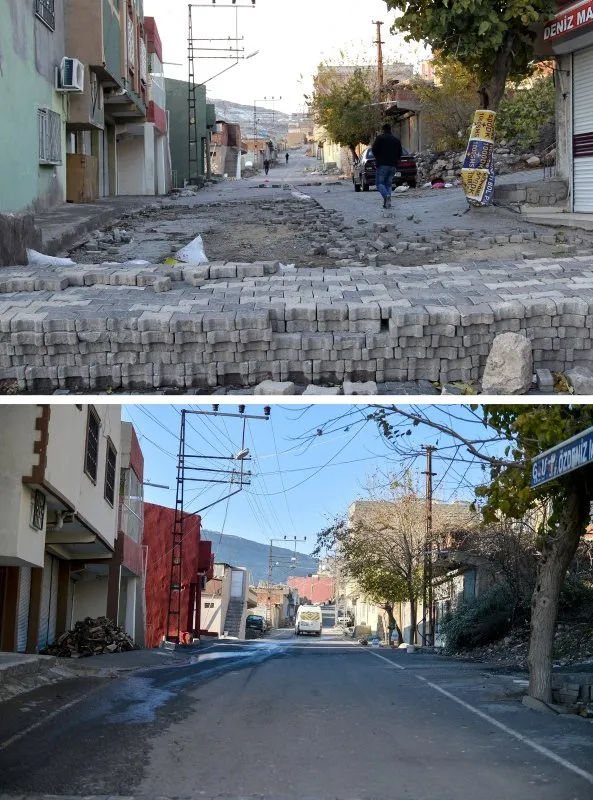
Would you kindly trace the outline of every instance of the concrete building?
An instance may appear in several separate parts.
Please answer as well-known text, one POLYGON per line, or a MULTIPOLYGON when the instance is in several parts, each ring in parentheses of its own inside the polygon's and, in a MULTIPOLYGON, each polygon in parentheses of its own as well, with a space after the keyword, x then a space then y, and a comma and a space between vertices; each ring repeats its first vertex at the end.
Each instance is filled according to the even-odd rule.
POLYGON ((243 154, 241 138, 241 130, 239 124, 232 124, 222 120, 216 120, 216 126, 211 135, 211 168, 214 175, 226 175, 232 178, 241 178, 241 158, 243 154))
POLYGON ((189 128, 188 105, 189 83, 182 81, 165 78, 166 101, 169 118, 169 131, 173 187, 183 187, 190 180, 204 180, 210 172, 210 136, 216 125, 215 105, 206 102, 206 85, 196 85, 197 105, 197 120, 198 156, 197 175, 190 176, 189 165, 189 128))
POLYGON ((41 211, 66 202, 66 120, 68 115, 69 95, 56 90, 56 73, 66 55, 65 18, 66 0, 0 0, 0 40, 1 66, 0 93, 0 139, 3 155, 0 161, 0 212, 41 211))
POLYGON ((250 589, 249 574, 245 568, 235 567, 225 563, 214 563, 212 578, 206 582, 201 599, 202 634, 213 636, 228 636, 241 639, 245 639, 245 624, 247 615, 256 606, 256 601, 250 589))
POLYGON ((297 607, 301 601, 298 589, 282 584, 271 585, 261 584, 257 589, 257 605, 253 613, 259 614, 268 620, 274 628, 290 627, 294 625, 297 607))
POLYGON ((309 602, 313 604, 323 604, 328 603, 334 599, 335 593, 335 581, 332 576, 315 574, 305 577, 290 577, 288 580, 288 586, 296 590, 301 598, 305 598, 309 602))
MULTIPOLYGON (((85 91, 72 100, 72 107, 68 120, 69 152, 79 157, 70 159, 73 165, 87 164, 87 171, 96 170, 96 195, 100 197, 112 195, 132 193, 136 186, 136 171, 139 166, 139 153, 144 145, 135 126, 145 123, 148 85, 148 68, 146 38, 144 27, 143 0, 130 0, 123 2, 108 0, 91 4, 84 0, 65 0, 67 11, 67 43, 68 55, 78 59, 85 67, 85 91)), ((72 195, 76 197, 76 186, 72 186, 72 195)), ((144 177, 145 165, 141 165, 144 177)))
POLYGON ((110 562, 107 616, 117 622, 134 640, 136 644, 142 646, 144 641, 146 610, 146 561, 147 549, 143 540, 144 518, 143 486, 144 476, 144 459, 133 425, 128 422, 122 422, 121 433, 118 530, 113 557, 110 562))
POLYGON ((3 433, 0 443, 0 506, 3 512, 0 519, 0 646, 3 650, 34 653, 51 643, 77 620, 107 614, 109 564, 114 550, 117 524, 120 457, 120 406, 44 405, 0 405, 0 422, 3 433))
MULTIPOLYGON (((535 48, 538 57, 555 58, 556 112, 556 161, 555 178, 566 185, 565 200, 554 202, 554 207, 546 210, 550 213, 567 211, 581 215, 593 214, 593 3, 589 0, 581 0, 577 2, 563 2, 557 0, 558 11, 548 23, 536 27, 537 37, 535 48)), ((554 191, 542 191, 541 195, 549 200, 554 191)))

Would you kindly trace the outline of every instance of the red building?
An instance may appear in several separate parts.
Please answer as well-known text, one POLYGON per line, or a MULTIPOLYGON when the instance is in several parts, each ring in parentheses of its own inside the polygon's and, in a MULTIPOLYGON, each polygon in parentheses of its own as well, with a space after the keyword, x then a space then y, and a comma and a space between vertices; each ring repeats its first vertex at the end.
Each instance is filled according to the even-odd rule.
POLYGON ((328 576, 315 575, 304 577, 290 577, 288 580, 288 585, 297 590, 301 601, 305 598, 312 603, 327 603, 333 599, 335 594, 335 588, 334 579, 328 576))
MULTIPOLYGON (((171 568, 172 536, 176 510, 153 504, 144 503, 144 542, 147 548, 146 613, 146 647, 157 647, 166 634, 171 568)), ((206 578, 213 565, 210 542, 200 542, 201 520, 199 516, 190 516, 185 520, 182 556, 181 612, 181 625, 182 641, 186 641, 191 637, 199 635, 200 625, 200 595, 202 580, 206 578)))

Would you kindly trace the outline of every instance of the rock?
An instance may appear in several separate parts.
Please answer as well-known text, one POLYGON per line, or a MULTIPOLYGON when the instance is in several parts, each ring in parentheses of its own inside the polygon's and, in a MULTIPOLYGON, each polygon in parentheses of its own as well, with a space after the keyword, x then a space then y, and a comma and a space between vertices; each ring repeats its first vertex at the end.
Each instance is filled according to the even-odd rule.
POLYGON ((14 266, 27 264, 26 248, 42 251, 42 237, 41 232, 35 225, 34 214, 0 214, 0 266, 14 266))
POLYGON ((526 163, 529 167, 534 168, 538 167, 541 165, 541 161, 539 157, 538 157, 534 155, 526 159, 526 163))
POLYGON ((565 375, 574 389, 574 393, 578 395, 589 395, 593 394, 593 372, 585 367, 574 367, 566 372, 565 375))
POLYGON ((340 394, 340 387, 325 387, 313 385, 310 385, 304 390, 303 395, 329 395, 336 396, 340 394))
POLYGON ((266 380, 257 385, 254 390, 254 395, 294 395, 296 392, 296 388, 294 382, 278 382, 270 380, 266 380))
POLYGON ((550 370, 544 368, 540 369, 536 369, 536 377, 538 388, 543 391, 548 391, 552 392, 554 383, 552 374, 550 370))
POLYGON ((482 394, 524 394, 531 388, 533 372, 533 361, 531 344, 525 337, 517 333, 507 332, 496 336, 487 360, 482 380, 482 394))
POLYGON ((377 383, 373 381, 362 382, 358 382, 344 381, 343 388, 344 395, 378 395, 377 383))

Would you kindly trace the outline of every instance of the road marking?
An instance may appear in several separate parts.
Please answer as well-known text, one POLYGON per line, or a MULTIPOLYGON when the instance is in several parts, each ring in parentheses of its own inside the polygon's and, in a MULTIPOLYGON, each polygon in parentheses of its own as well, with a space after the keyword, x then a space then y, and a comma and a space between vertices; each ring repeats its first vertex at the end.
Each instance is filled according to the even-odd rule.
POLYGON ((396 668, 400 670, 406 670, 406 668, 396 663, 382 655, 370 651, 370 654, 376 657, 381 659, 386 662, 392 667, 396 668))
POLYGON ((0 751, 5 749, 33 731, 56 717, 89 697, 104 687, 102 685, 95 688, 78 698, 62 706, 44 717, 40 720, 32 724, 22 731, 14 735, 0 744, 0 751))
POLYGON ((486 713, 473 706, 444 689, 419 675, 414 676, 435 690, 461 706, 534 750, 544 756, 583 778, 593 785, 593 774, 582 769, 576 765, 520 733, 500 722, 486 713))

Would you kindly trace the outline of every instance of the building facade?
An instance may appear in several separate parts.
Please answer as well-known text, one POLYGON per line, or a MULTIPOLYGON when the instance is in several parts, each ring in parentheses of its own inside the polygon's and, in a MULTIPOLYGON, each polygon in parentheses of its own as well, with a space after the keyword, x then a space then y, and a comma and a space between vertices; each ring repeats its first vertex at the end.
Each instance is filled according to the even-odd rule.
POLYGON ((66 0, 0 0, 0 52, 2 56, 2 71, 0 83, 0 139, 4 155, 0 162, 0 212, 41 211, 66 202, 66 124, 69 106, 69 96, 56 89, 56 75, 66 54, 66 29, 65 22, 66 0))
POLYGON ((542 57, 554 57, 556 61, 555 77, 556 89, 556 177, 565 180, 568 186, 568 198, 565 204, 555 210, 586 214, 593 213, 593 2, 587 0, 576 2, 565 2, 557 0, 558 12, 548 23, 537 28, 536 52, 542 57))
MULTIPOLYGON (((165 78, 166 100, 169 119, 172 174, 173 187, 181 188, 191 181, 203 180, 211 173, 210 158, 210 138, 216 124, 215 106, 206 102, 206 86, 196 84, 198 160, 197 168, 193 167, 194 172, 190 176, 189 153, 189 108, 188 104, 189 86, 188 82, 165 78)), ((192 137, 194 132, 192 126, 192 137)))
POLYGON ((3 510, 0 522, 0 645, 2 650, 35 653, 52 643, 61 633, 71 628, 76 620, 107 614, 109 566, 116 540, 121 443, 120 406, 44 405, 0 406, 0 418, 3 434, 0 444, 0 506, 3 510))
POLYGON ((247 614, 255 607, 255 599, 251 596, 249 574, 245 568, 235 567, 225 563, 214 563, 213 567, 212 576, 205 584, 201 597, 201 608, 202 634, 208 636, 225 636, 241 639, 245 639, 245 626, 247 614))
POLYGON ((326 604, 333 600, 335 596, 335 580, 332 576, 314 574, 306 577, 290 577, 288 580, 288 586, 296 590, 299 596, 314 604, 326 604))

